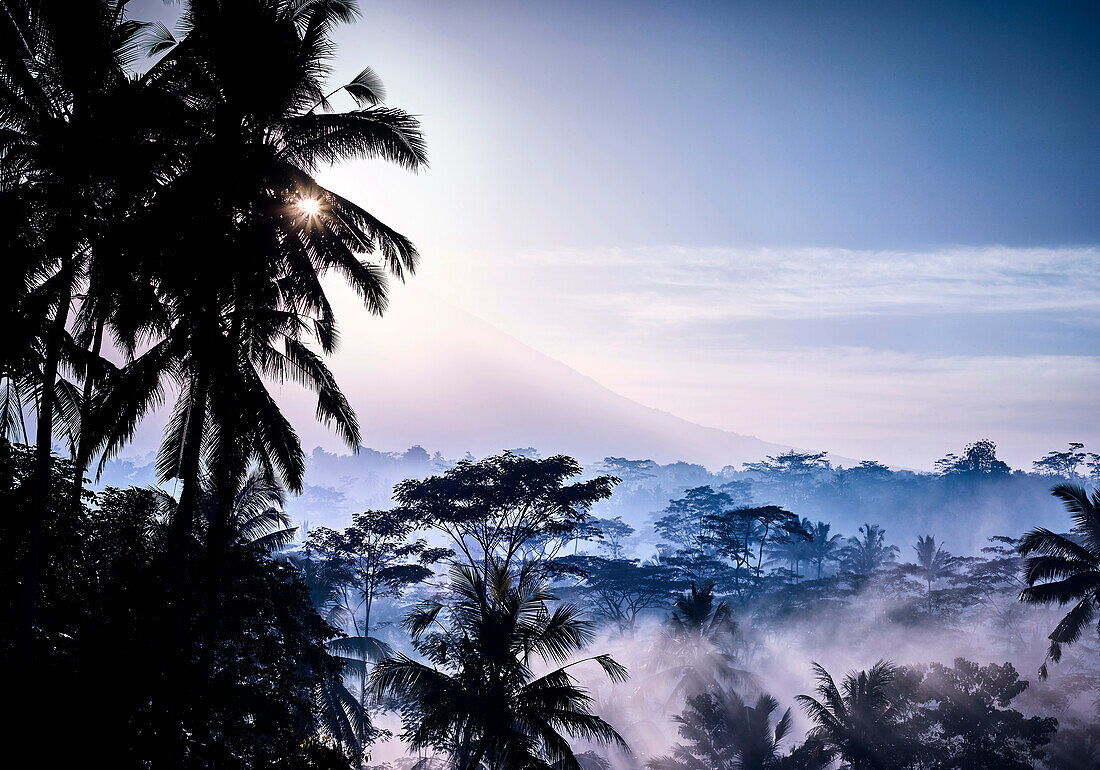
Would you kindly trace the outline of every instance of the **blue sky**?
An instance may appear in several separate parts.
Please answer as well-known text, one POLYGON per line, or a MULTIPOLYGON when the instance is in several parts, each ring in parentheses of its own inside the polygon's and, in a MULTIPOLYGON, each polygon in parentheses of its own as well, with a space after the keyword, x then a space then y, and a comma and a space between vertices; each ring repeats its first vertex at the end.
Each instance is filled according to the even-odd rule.
POLYGON ((439 125, 435 142, 447 143, 455 124, 468 148, 469 170, 481 169, 497 182, 491 191, 474 190, 515 215, 498 237, 509 246, 803 244, 892 249, 947 244, 1057 245, 1091 243, 1100 239, 1100 218, 1095 216, 1100 146, 1094 141, 1100 117, 1100 12, 1083 4, 1037 3, 821 2, 808 3, 590 2, 514 3, 412 2, 364 4, 364 23, 342 35, 349 72, 363 57, 387 77, 394 100, 424 113, 428 128, 439 125))
MULTIPOLYGON (((423 116, 433 167, 417 177, 365 161, 326 172, 323 179, 415 238, 424 255, 424 270, 403 292, 431 291, 636 400, 707 424, 776 440, 923 467, 967 441, 989 435, 1018 466, 1068 440, 1100 441, 1095 394, 1100 383, 1100 249, 1100 11, 1095 4, 1048 2, 446 2, 362 2, 363 21, 340 32, 336 79, 346 79, 369 63, 388 85, 389 102, 423 116)), ((175 6, 135 2, 134 15, 172 14, 175 6)))

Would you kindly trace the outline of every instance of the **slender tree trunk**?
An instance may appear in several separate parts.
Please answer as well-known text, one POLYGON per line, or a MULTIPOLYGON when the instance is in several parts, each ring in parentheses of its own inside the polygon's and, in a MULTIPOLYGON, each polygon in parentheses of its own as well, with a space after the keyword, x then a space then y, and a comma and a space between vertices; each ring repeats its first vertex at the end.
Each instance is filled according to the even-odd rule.
MULTIPOLYGON (((365 603, 364 622, 362 636, 367 639, 370 635, 370 617, 373 598, 373 592, 370 587, 370 578, 364 579, 364 591, 365 603)), ((367 675, 365 661, 360 673, 360 708, 365 713, 367 708, 366 687, 367 675)), ((360 767, 365 767, 364 757, 361 753, 359 760, 360 767)))
POLYGON ((758 551, 758 556, 756 568, 757 573, 759 573, 761 569, 762 559, 762 552, 765 542, 771 528, 766 526, 760 541, 758 551))
POLYGON ((486 750, 486 740, 483 738, 478 744, 478 745, 466 766, 465 770, 476 770, 486 750))
POLYGON ((227 357, 218 359, 223 377, 211 377, 211 416, 218 426, 218 445, 213 470, 214 518, 208 534, 206 553, 208 583, 202 635, 205 640, 203 670, 207 671, 213 660, 207 651, 214 649, 221 635, 222 623, 221 605, 226 583, 226 572, 231 556, 234 537, 232 522, 243 462, 237 445, 241 426, 235 389, 236 379, 230 372, 239 365, 240 345, 240 312, 233 314, 227 357))
POLYGON ((74 458, 74 472, 72 492, 72 504, 74 508, 79 504, 83 489, 84 474, 90 461, 91 449, 94 438, 88 431, 92 410, 92 397, 96 378, 94 373, 101 350, 104 327, 104 320, 101 314, 97 319, 90 351, 94 365, 90 363, 86 373, 83 388, 80 417, 81 421, 76 454, 74 458))
MULTIPOLYGON (((19 638, 20 654, 26 661, 36 620, 39 586, 41 575, 42 543, 46 518, 48 514, 51 479, 53 422, 55 407, 55 387, 61 352, 61 341, 67 324, 72 296, 72 279, 73 263, 70 258, 62 267, 62 276, 65 286, 54 317, 50 324, 46 341, 46 353, 41 380, 39 405, 36 430, 36 446, 31 479, 30 515, 31 519, 25 575, 21 603, 19 638)), ((17 676, 22 677, 29 672, 21 665, 17 676)))
MULTIPOLYGON (((214 484, 216 499, 215 518, 212 533, 213 554, 220 560, 231 536, 230 526, 237 490, 235 482, 243 469, 239 458, 241 454, 238 447, 240 422, 235 395, 232 391, 238 379, 229 375, 215 395, 215 400, 223 407, 218 410, 220 445, 218 455, 218 466, 215 470, 214 484)), ((222 363, 223 371, 230 371, 240 367, 242 323, 241 302, 236 301, 229 336, 228 356, 222 363)))
POLYGON ((182 590, 185 579, 185 572, 194 522, 198 507, 200 479, 201 445, 208 402, 209 378, 204 361, 200 361, 190 384, 189 404, 179 465, 176 476, 182 481, 181 494, 171 526, 173 570, 177 590, 182 590))

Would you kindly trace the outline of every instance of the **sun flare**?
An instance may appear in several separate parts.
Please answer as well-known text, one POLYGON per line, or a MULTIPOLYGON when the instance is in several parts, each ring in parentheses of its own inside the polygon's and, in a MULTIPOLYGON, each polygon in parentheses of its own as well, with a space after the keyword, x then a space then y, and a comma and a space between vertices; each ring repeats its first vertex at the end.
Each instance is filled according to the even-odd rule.
POLYGON ((314 198, 300 198, 296 204, 299 211, 306 216, 313 217, 319 215, 321 208, 321 202, 314 198))

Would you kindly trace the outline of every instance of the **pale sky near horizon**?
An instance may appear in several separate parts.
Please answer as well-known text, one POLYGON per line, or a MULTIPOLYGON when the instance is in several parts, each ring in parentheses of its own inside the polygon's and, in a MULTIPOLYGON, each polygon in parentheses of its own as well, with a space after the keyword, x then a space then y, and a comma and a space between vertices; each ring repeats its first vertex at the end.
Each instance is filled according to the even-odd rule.
MULTIPOLYGON (((1100 446, 1096 393, 1100 382, 1100 142, 1100 13, 1093 4, 1046 2, 557 2, 362 1, 362 21, 340 31, 335 81, 371 65, 388 85, 389 103, 423 116, 432 168, 417 176, 369 162, 326 171, 321 179, 415 239, 423 254, 423 269, 403 291, 428 290, 630 398, 697 422, 784 443, 919 467, 973 439, 991 437, 1016 467, 1073 439, 1100 446)), ((143 0, 131 4, 134 17, 171 16, 179 7, 143 0)), ((355 314, 345 320, 344 337, 355 333, 355 314)))

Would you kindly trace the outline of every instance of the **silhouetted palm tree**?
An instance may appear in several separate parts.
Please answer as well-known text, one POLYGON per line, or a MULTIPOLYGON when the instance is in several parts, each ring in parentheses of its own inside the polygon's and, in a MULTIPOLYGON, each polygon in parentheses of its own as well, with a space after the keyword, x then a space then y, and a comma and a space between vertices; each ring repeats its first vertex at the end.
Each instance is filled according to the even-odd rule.
POLYGON ((12 315, 19 319, 20 338, 0 363, 0 376, 6 383, 8 414, 17 398, 36 406, 35 469, 30 487, 31 519, 20 623, 26 633, 33 626, 41 561, 42 522, 47 512, 50 461, 56 425, 60 421, 75 452, 79 428, 80 390, 60 374, 63 364, 87 373, 90 358, 70 336, 71 307, 80 283, 87 278, 88 256, 103 227, 104 205, 116 188, 120 129, 128 120, 127 110, 121 109, 119 95, 128 83, 125 68, 137 53, 141 25, 123 18, 124 2, 91 0, 75 4, 29 0, 1 0, 0 5, 0 193, 7 216, 24 221, 14 234, 27 240, 14 249, 4 249, 5 260, 14 257, 8 277, 17 287, 12 315))
POLYGON ((669 682, 673 685, 666 707, 679 697, 690 697, 714 686, 744 683, 751 678, 747 672, 737 667, 736 642, 738 627, 727 602, 717 600, 711 584, 698 589, 693 583, 689 590, 677 596, 663 632, 655 645, 652 667, 655 680, 669 682))
MULTIPOLYGON (((372 312, 381 313, 386 303, 385 273, 400 277, 415 268, 417 255, 412 243, 351 202, 317 184, 312 175, 320 166, 355 157, 382 158, 415 170, 426 163, 423 140, 415 120, 403 112, 379 106, 381 86, 369 70, 344 87, 361 109, 332 114, 316 111, 329 105, 324 83, 332 50, 331 29, 355 16, 355 4, 336 0, 245 0, 222 3, 191 1, 182 18, 183 40, 163 40, 167 53, 145 78, 159 89, 184 92, 192 111, 187 166, 152 206, 147 227, 164 228, 178 236, 161 244, 165 269, 161 290, 179 346, 175 375, 184 382, 157 466, 162 477, 182 479, 180 534, 186 531, 202 463, 207 466, 217 488, 235 489, 251 461, 261 463, 292 491, 300 489, 304 464, 297 437, 264 383, 292 378, 318 393, 317 418, 334 425, 348 445, 356 446, 359 436, 355 417, 322 359, 306 343, 312 340, 324 354, 333 351, 337 341, 335 319, 320 278, 333 270, 349 282, 372 312), (362 262, 356 254, 376 250, 381 264, 362 262)), ((215 529, 224 526, 228 496, 224 495, 215 529)))
POLYGON ((670 755, 656 758, 647 764, 654 770, 768 770, 780 766, 779 745, 789 733, 792 725, 791 710, 787 709, 773 724, 773 717, 780 704, 770 695, 760 694, 753 705, 747 705, 735 691, 715 688, 688 699, 683 713, 674 717, 680 736, 688 743, 675 745, 670 755))
MULTIPOLYGON (((275 480, 260 470, 254 470, 248 476, 231 503, 230 527, 227 534, 233 544, 270 553, 289 545, 294 539, 296 528, 290 526, 289 518, 283 509, 285 493, 275 480)), ((217 508, 216 491, 208 480, 200 490, 199 503, 200 519, 203 523, 202 531, 207 532, 213 527, 217 508)), ((171 520, 174 516, 178 501, 164 490, 157 490, 159 502, 166 519, 171 520)))
POLYGON ((904 701, 894 690, 897 668, 887 661, 880 660, 868 670, 848 673, 839 687, 826 669, 816 662, 812 665, 818 682, 817 698, 800 694, 797 699, 814 725, 807 737, 823 746, 826 751, 838 756, 854 770, 886 767, 901 744, 896 727, 905 707, 904 701))
POLYGON ((816 579, 821 580, 824 565, 828 562, 839 559, 843 541, 843 536, 839 534, 830 535, 831 524, 819 521, 809 530, 812 538, 807 545, 810 555, 810 560, 816 567, 816 579))
POLYGON ((931 615, 932 609, 932 584, 937 580, 950 574, 955 560, 944 548, 942 544, 937 544, 934 535, 919 536, 914 549, 917 555, 917 572, 926 582, 927 609, 931 615))
POLYGON ((287 558, 299 571, 310 592, 310 598, 315 608, 328 623, 338 626, 347 618, 347 611, 339 601, 340 586, 354 579, 352 572, 346 565, 330 560, 313 558, 311 553, 305 549, 301 551, 288 553, 287 558))
MULTIPOLYGON (((1075 524, 1072 536, 1060 535, 1043 528, 1033 530, 1024 536, 1019 546, 1020 552, 1028 557, 1024 576, 1028 586, 1021 591, 1019 599, 1027 603, 1074 605, 1049 635, 1048 659, 1056 663, 1061 659, 1063 645, 1076 642, 1100 613, 1100 491, 1094 490, 1090 496, 1082 486, 1061 483, 1052 489, 1052 494, 1063 502, 1075 524)), ((1047 669, 1045 661, 1040 669, 1040 677, 1046 678, 1047 669)))
POLYGON ((376 729, 372 723, 367 711, 346 686, 342 676, 330 676, 321 681, 314 689, 313 698, 321 733, 342 746, 347 747, 353 756, 360 757, 371 742, 376 739, 376 729))
POLYGON ((607 655, 597 655, 563 665, 595 637, 593 629, 575 605, 561 604, 551 611, 547 604, 555 599, 529 566, 514 574, 494 563, 485 574, 470 566, 455 566, 451 572, 453 602, 423 602, 403 622, 418 650, 434 665, 430 666, 399 654, 378 664, 370 674, 376 697, 390 697, 400 701, 405 729, 403 736, 413 750, 433 749, 448 756, 455 769, 557 767, 579 770, 579 763, 563 733, 626 748, 620 736, 607 722, 589 711, 591 697, 578 686, 569 668, 589 660, 597 663, 612 680, 625 681, 627 671, 607 655), (537 659, 560 667, 538 677, 531 669, 537 659))
POLYGON ((804 537, 781 536, 773 541, 768 549, 771 559, 766 563, 770 565, 786 562, 789 566, 789 579, 793 582, 804 577, 800 572, 800 568, 803 562, 813 563, 815 553, 813 539, 814 524, 807 518, 803 518, 800 524, 801 532, 805 533, 804 537))
POLYGON ((885 530, 878 525, 868 523, 859 528, 860 537, 849 537, 842 553, 844 569, 854 577, 857 583, 862 582, 885 565, 895 559, 899 549, 896 545, 887 545, 885 541, 885 530))

